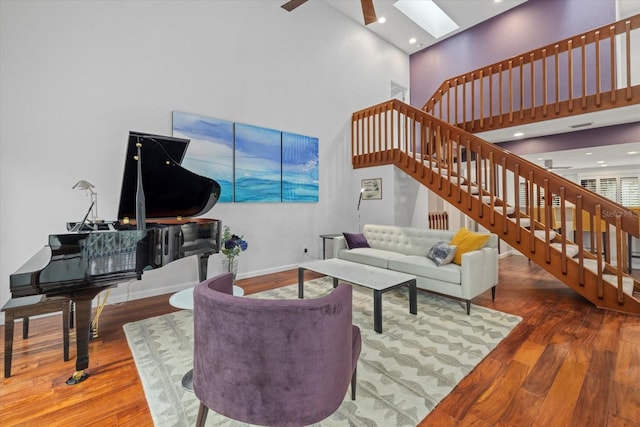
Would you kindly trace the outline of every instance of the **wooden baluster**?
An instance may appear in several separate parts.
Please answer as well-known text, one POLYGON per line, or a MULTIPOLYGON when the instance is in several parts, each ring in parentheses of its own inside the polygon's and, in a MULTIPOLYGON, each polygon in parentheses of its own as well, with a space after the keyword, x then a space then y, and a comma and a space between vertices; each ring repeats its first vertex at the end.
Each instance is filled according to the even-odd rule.
POLYGON ((475 122, 474 124, 475 118, 475 73, 471 73, 471 125, 471 129, 473 132, 475 124, 475 122))
POLYGON ((437 117, 441 120, 443 120, 443 103, 442 99, 443 95, 442 94, 442 90, 439 90, 440 102, 438 103, 439 111, 439 117, 437 117))
MULTIPOLYGON (((533 215, 534 214, 530 214, 530 252, 535 254, 535 219, 533 215)), ((528 183, 529 191, 529 203, 530 211, 534 209, 534 202, 533 198, 534 194, 534 187, 533 189, 534 181, 534 175, 533 171, 529 171, 529 179, 528 183)))
POLYGON ((466 115, 466 76, 462 76, 462 87, 463 91, 462 96, 463 99, 462 106, 463 122, 462 120, 463 125, 463 129, 467 130, 466 115))
MULTIPOLYGON (((492 150, 489 154, 489 166, 488 177, 489 185, 490 207, 490 221, 491 225, 495 225, 495 196, 496 198, 495 190, 495 181, 494 158, 494 153, 492 150)), ((486 168, 485 169, 485 173, 487 173, 486 168)))
POLYGON ((631 21, 626 21, 625 24, 626 53, 626 72, 627 77, 626 92, 626 99, 630 101, 632 97, 631 82, 631 35, 630 37, 631 29, 631 21))
POLYGON ((508 61, 508 73, 509 95, 509 122, 512 123, 513 121, 513 85, 512 60, 508 61))
POLYGON ((479 200, 478 207, 479 211, 478 214, 481 219, 483 216, 483 207, 482 198, 483 190, 482 192, 483 187, 482 182, 481 168, 481 164, 483 160, 482 155, 482 145, 478 146, 478 150, 476 158, 476 180, 478 187, 478 193, 479 200))
POLYGON ((565 186, 560 186, 560 217, 561 221, 560 226, 562 233, 561 245, 562 249, 561 252, 562 252, 561 256, 562 274, 567 274, 567 241, 566 237, 567 233, 566 220, 566 199, 565 186))
POLYGON ((587 106, 587 98, 586 91, 587 93, 586 84, 587 77, 586 58, 586 37, 581 35, 581 57, 582 89, 582 103, 581 105, 584 110, 587 106))
POLYGON ((451 106, 451 92, 450 81, 446 81, 447 91, 447 107, 446 105, 447 111, 447 123, 451 123, 451 110, 450 112, 451 106))
POLYGON ((545 213, 544 211, 545 219, 545 239, 546 243, 545 246, 545 260, 547 264, 550 264, 550 245, 551 241, 550 237, 551 223, 551 195, 549 191, 549 179, 544 177, 543 183, 544 181, 545 207, 545 213))
POLYGON ((413 169, 414 174, 417 170, 417 164, 418 148, 417 143, 418 145, 418 139, 416 138, 417 132, 417 121, 415 116, 416 112, 412 112, 412 133, 411 138, 412 136, 413 158, 414 162, 413 163, 414 166, 413 169))
POLYGON ((622 215, 618 212, 616 215, 615 233, 616 245, 616 259, 618 260, 617 273, 617 300, 619 304, 623 304, 624 300, 623 289, 623 278, 622 274, 624 270, 624 261, 626 258, 626 252, 623 251, 623 242, 624 240, 622 234, 622 215))
POLYGON ((439 124, 436 129, 436 148, 437 152, 436 157, 437 161, 438 183, 438 189, 442 189, 442 168, 441 170, 442 162, 442 137, 441 128, 439 124))
POLYGON ((530 95, 531 109, 531 119, 535 119, 535 78, 534 55, 532 52, 530 55, 530 69, 531 91, 530 95))
MULTIPOLYGON (((457 157, 456 168, 458 177, 458 181, 457 185, 458 193, 457 191, 458 196, 457 200, 458 204, 461 204, 461 186, 463 181, 462 176, 461 164, 462 160, 462 147, 459 133, 456 138, 457 157)), ((469 186, 468 179, 466 181, 469 186)))
POLYGON ((358 125, 357 114, 353 114, 355 115, 352 115, 351 134, 351 142, 352 162, 352 166, 356 167, 356 163, 355 159, 357 159, 358 152, 357 151, 356 143, 358 132, 358 125))
POLYGON ((611 91, 611 103, 616 103, 616 61, 615 38, 615 26, 610 26, 610 32, 609 36, 610 40, 610 69, 611 91))
POLYGON ((421 157, 421 161, 422 169, 421 178, 424 179, 425 177, 425 158, 428 162, 427 132, 424 116, 423 118, 422 116, 420 121, 420 125, 421 157))
POLYGON ((472 182, 471 167, 472 155, 470 143, 470 139, 467 139, 466 147, 466 151, 467 181, 467 191, 468 189, 467 198, 467 208, 470 212, 472 209, 472 195, 471 186, 472 182))
POLYGON ((600 52, 600 32, 596 30, 595 35, 595 53, 596 71, 595 69, 596 77, 596 106, 600 107, 601 101, 601 75, 600 52))
POLYGON ((520 164, 516 163, 514 166, 514 186, 513 184, 515 205, 516 225, 515 231, 516 235, 516 242, 519 243, 521 242, 521 220, 520 222, 521 214, 520 199, 519 195, 520 183, 520 164))
POLYGON ((452 192, 452 186, 451 179, 452 181, 453 163, 453 144, 450 135, 450 129, 447 129, 446 133, 447 151, 447 165, 448 187, 448 196, 451 196, 452 192))
POLYGON ((391 110, 390 121, 390 127, 388 131, 389 133, 389 142, 391 151, 389 154, 389 159, 393 159, 394 152, 395 148, 395 144, 393 140, 394 132, 394 128, 395 130, 398 126, 396 124, 396 114, 395 110, 391 110))
POLYGON ((458 101, 458 89, 459 83, 458 85, 458 80, 457 77, 454 81, 454 124, 458 125, 459 124, 458 117, 458 112, 459 108, 458 101))
POLYGON ((559 89, 559 45, 554 45, 555 57, 555 109, 555 113, 558 114, 559 112, 559 97, 560 99, 559 89))
POLYGON ((543 88, 543 111, 542 113, 545 118, 547 115, 548 96, 547 93, 548 89, 547 80, 547 66, 546 53, 546 49, 542 49, 542 66, 543 82, 542 81, 543 88))
POLYGON ((482 130, 484 126, 484 85, 483 70, 479 70, 479 79, 480 89, 479 87, 480 96, 479 109, 480 117, 479 124, 480 130, 482 130))
POLYGON ((519 90, 520 98, 520 120, 524 120, 524 80, 523 82, 524 76, 524 61, 522 56, 519 57, 520 80, 520 92, 519 90))
POLYGON ((583 228, 582 220, 583 216, 582 211, 583 208, 582 195, 577 195, 576 198, 575 214, 576 212, 574 228, 576 236, 575 239, 579 249, 578 253, 579 257, 579 285, 583 287, 585 283, 584 266, 584 255, 583 228))
POLYGON ((600 204, 596 204, 595 209, 596 222, 595 227, 597 238, 596 242, 596 246, 597 268, 598 272, 597 293, 599 299, 604 297, 603 283, 602 276, 603 265, 602 242, 602 231, 601 212, 602 208, 600 204))
POLYGON ((409 151, 411 148, 409 138, 408 140, 410 133, 410 118, 409 111, 405 109, 405 129, 404 138, 405 142, 404 146, 405 152, 405 167, 408 167, 409 163, 409 151))
POLYGON ((493 128, 493 76, 492 67, 489 67, 489 76, 488 74, 489 83, 489 126, 493 128))
POLYGON ((507 234, 508 230, 507 226, 508 218, 507 220, 508 215, 507 210, 507 202, 506 202, 508 198, 506 193, 507 171, 506 158, 502 156, 501 163, 502 179, 501 179, 503 191, 502 190, 503 208, 503 215, 502 219, 503 227, 503 234, 507 234))
POLYGON ((573 94, 573 87, 574 83, 573 74, 573 59, 572 44, 572 40, 568 40, 568 80, 569 102, 568 107, 569 111, 573 111, 573 101, 574 103, 573 94))
POLYGON ((594 231, 594 223, 593 216, 590 212, 589 215, 589 220, 590 240, 590 249, 591 253, 596 253, 596 247, 594 231))
POLYGON ((503 123, 503 89, 502 74, 503 76, 502 64, 499 64, 498 67, 499 89, 499 124, 502 125, 503 123))

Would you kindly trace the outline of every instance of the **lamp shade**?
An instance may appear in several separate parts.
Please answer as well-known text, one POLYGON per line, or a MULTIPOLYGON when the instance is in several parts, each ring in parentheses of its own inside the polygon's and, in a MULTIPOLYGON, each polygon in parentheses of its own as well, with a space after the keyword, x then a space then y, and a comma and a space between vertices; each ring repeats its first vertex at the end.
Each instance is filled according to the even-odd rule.
POLYGON ((89 190, 94 188, 94 185, 85 180, 79 180, 72 188, 72 189, 85 190, 89 190))

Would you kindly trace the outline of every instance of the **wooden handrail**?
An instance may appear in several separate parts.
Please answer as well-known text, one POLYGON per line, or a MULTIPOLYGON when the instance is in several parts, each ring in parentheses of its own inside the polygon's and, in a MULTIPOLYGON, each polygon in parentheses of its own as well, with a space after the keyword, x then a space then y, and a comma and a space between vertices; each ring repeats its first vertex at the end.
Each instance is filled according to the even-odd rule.
POLYGON ((524 53, 446 80, 441 85, 424 105, 423 110, 441 119, 471 132, 480 132, 595 111, 640 103, 640 85, 632 86, 631 75, 640 72, 637 61, 631 61, 632 52, 640 52, 640 46, 631 47, 632 40, 631 33, 640 29, 640 14, 616 22, 524 53), (618 79, 617 71, 622 69, 627 76, 623 79, 618 79), (618 50, 617 45, 625 46, 618 50))
MULTIPOLYGON (((352 113, 352 163, 354 168, 393 164, 400 168, 454 206, 541 265, 598 305, 612 308, 627 301, 629 296, 623 292, 627 251, 624 242, 631 236, 640 237, 640 220, 637 213, 509 152, 470 133, 400 101, 395 99, 352 113), (553 214, 550 201, 555 198, 562 209, 573 204, 576 218, 571 228, 566 213, 553 214), (578 258, 567 255, 568 247, 578 247, 578 258), (525 188, 525 202, 523 207, 520 201, 520 184, 525 188), (591 236, 590 245, 582 239, 582 232, 589 232, 591 236), (602 236, 608 241, 614 236, 615 245, 603 244, 602 236), (617 284, 611 284, 607 274, 617 276, 617 284), (594 272, 584 270, 593 264, 594 272), (576 237, 566 235, 573 230, 576 237), (617 266, 611 263, 612 258, 617 260, 617 266), (551 242, 560 244, 551 248, 551 242)), ((637 307, 640 315, 640 298, 637 307)))

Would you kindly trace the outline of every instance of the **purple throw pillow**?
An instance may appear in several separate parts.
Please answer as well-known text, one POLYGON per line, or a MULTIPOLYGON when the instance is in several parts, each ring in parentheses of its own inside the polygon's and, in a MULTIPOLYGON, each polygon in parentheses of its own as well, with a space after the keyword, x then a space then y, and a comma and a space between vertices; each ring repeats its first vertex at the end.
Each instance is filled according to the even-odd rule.
POLYGON ((364 235, 363 234, 349 233, 343 232, 344 238, 345 238, 348 249, 361 248, 368 248, 370 247, 364 235))

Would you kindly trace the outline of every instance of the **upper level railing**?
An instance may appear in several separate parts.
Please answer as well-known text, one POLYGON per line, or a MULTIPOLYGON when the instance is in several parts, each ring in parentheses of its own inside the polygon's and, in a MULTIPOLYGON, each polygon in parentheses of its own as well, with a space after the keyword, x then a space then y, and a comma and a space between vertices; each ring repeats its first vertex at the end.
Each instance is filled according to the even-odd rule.
POLYGON ((424 106, 423 110, 449 123, 474 133, 629 105, 640 104, 640 14, 634 16, 475 70, 446 80, 424 106))

